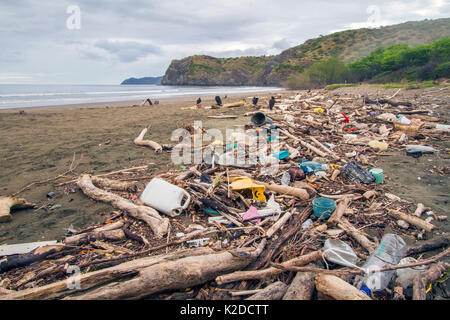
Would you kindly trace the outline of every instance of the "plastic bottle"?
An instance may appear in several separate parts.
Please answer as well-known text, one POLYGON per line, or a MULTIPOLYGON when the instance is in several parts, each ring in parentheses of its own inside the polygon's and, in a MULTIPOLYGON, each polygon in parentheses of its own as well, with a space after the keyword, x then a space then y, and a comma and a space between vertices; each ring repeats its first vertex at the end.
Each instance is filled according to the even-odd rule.
MULTIPOLYGON (((364 270, 369 271, 379 269, 388 266, 397 265, 406 253, 407 247, 406 243, 400 236, 393 234, 385 234, 381 240, 380 244, 370 256, 362 267, 364 270)), ((376 272, 370 272, 364 279, 364 284, 360 289, 368 294, 372 291, 380 291, 386 289, 395 273, 395 269, 390 271, 376 272)))
POLYGON ((300 163, 299 167, 306 173, 310 173, 325 170, 326 172, 329 168, 329 166, 328 164, 324 164, 312 161, 305 161, 301 163, 300 163))
POLYGON ((397 116, 397 117, 400 123, 409 125, 410 123, 411 125, 411 120, 410 120, 404 116, 400 114, 398 115, 397 116))

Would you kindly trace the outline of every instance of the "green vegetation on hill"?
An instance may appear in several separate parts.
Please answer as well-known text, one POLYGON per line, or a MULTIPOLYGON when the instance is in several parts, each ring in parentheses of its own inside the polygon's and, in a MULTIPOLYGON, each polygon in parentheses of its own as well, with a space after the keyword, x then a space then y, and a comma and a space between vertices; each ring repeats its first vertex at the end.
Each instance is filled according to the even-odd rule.
POLYGON ((296 89, 318 87, 335 83, 352 82, 350 83, 365 81, 370 83, 374 83, 398 81, 434 80, 440 78, 450 76, 450 38, 446 37, 427 45, 421 45, 414 47, 410 47, 404 44, 393 45, 386 48, 378 48, 369 55, 354 62, 346 65, 337 58, 331 58, 316 63, 299 75, 294 74, 289 77, 287 83, 288 88, 296 89))
MULTIPOLYGON (((371 29, 366 28, 339 32, 309 40, 302 44, 288 49, 278 55, 272 56, 228 58, 218 58, 202 55, 191 56, 180 60, 173 60, 166 72, 162 84, 183 85, 256 85, 260 86, 273 85, 284 85, 287 79, 305 76, 305 71, 318 62, 325 61, 331 58, 336 58, 346 64, 354 62, 369 55, 380 47, 387 48, 394 45, 404 44, 404 48, 427 44, 445 37, 450 37, 450 19, 443 19, 418 21, 371 29)), ((446 73, 448 65, 443 65, 432 69, 436 72, 446 73)))

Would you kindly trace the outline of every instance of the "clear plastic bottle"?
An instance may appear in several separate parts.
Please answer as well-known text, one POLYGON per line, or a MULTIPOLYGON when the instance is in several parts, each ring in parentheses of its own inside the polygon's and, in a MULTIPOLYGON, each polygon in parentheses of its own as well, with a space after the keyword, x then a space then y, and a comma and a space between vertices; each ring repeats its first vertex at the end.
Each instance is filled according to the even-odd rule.
MULTIPOLYGON (((381 240, 380 244, 370 256, 362 267, 364 270, 369 271, 379 269, 384 267, 397 265, 406 253, 407 247, 406 243, 400 236, 393 234, 385 234, 381 240)), ((360 288, 367 293, 371 291, 380 291, 386 289, 395 273, 395 269, 390 271, 376 272, 370 272, 364 279, 364 285, 360 288)))
POLYGON ((310 173, 320 171, 326 171, 329 169, 329 165, 328 164, 324 164, 312 161, 305 161, 301 163, 300 163, 299 167, 306 173, 310 173))

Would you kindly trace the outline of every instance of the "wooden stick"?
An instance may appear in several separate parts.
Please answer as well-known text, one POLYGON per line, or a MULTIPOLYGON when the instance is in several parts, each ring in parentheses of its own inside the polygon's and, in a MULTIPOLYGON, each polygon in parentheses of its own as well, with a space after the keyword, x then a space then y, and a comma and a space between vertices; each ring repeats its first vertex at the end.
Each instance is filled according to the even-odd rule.
MULTIPOLYGON (((221 276, 218 277, 214 280, 220 285, 231 282, 238 281, 256 279, 264 279, 268 277, 276 275, 284 271, 274 267, 270 267, 265 269, 259 270, 243 271, 239 271, 221 276)), ((299 266, 307 264, 321 259, 323 251, 318 250, 296 258, 287 261, 280 264, 283 266, 299 266)))
POLYGON ((434 225, 423 220, 415 216, 409 215, 399 211, 391 209, 388 209, 388 214, 398 219, 404 220, 405 221, 418 227, 423 229, 428 232, 431 232, 435 227, 434 225))
POLYGON ((301 145, 309 149, 319 155, 323 157, 326 157, 327 155, 326 153, 322 151, 308 143, 297 137, 282 129, 278 129, 280 132, 293 139, 300 142, 301 145))
POLYGON ((352 236, 358 243, 370 253, 372 252, 376 249, 377 245, 377 244, 372 242, 352 225, 349 221, 344 218, 341 218, 337 224, 338 226, 348 234, 352 236))
POLYGON ((348 206, 351 200, 350 197, 344 197, 342 201, 339 203, 337 207, 328 220, 329 223, 332 223, 340 221, 341 218, 343 217, 344 213, 348 206))
POLYGON ((138 137, 134 139, 134 144, 135 144, 139 146, 147 146, 152 148, 155 149, 156 152, 162 152, 162 146, 159 144, 151 140, 145 140, 143 139, 148 130, 147 128, 144 128, 141 132, 138 137))
POLYGON ((0 223, 9 221, 13 218, 10 211, 14 209, 20 209, 31 208, 37 205, 33 204, 35 203, 30 203, 26 201, 26 200, 22 198, 4 197, 0 197, 0 223))
POLYGON ((267 238, 271 238, 273 234, 274 234, 289 220, 292 215, 292 212, 286 212, 284 215, 271 226, 266 233, 267 238))

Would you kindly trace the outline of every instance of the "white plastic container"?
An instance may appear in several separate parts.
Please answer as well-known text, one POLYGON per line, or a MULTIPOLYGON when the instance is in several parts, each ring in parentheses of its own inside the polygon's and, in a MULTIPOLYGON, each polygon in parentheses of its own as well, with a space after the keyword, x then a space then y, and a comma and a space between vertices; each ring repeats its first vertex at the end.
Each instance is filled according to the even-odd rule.
POLYGON ((154 177, 146 187, 140 197, 141 201, 145 204, 171 217, 179 216, 183 210, 187 208, 191 200, 190 194, 181 188, 163 180, 154 177), (183 199, 185 200, 183 205, 183 199))

